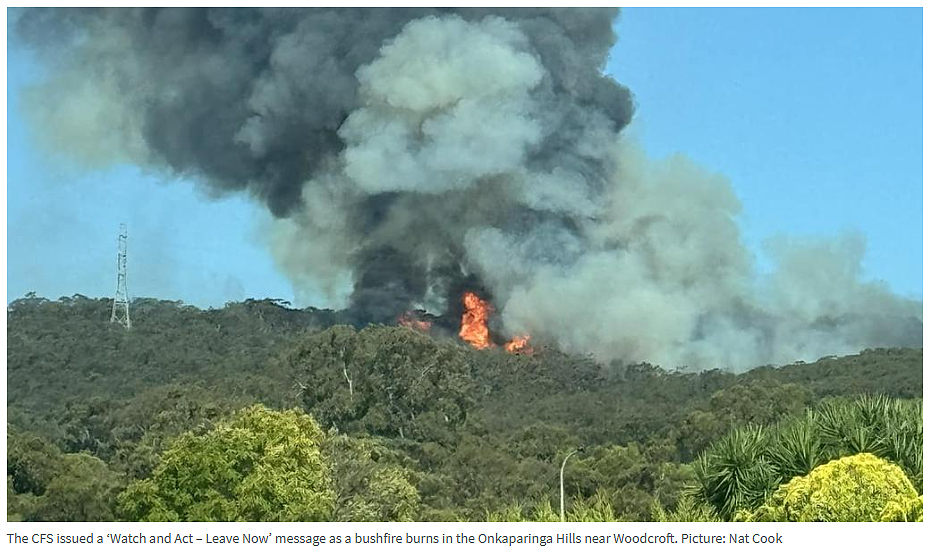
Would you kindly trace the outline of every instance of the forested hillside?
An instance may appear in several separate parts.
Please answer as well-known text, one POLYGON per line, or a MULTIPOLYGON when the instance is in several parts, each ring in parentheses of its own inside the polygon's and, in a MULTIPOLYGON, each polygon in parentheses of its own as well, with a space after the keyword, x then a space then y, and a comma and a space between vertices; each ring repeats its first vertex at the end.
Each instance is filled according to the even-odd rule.
POLYGON ((434 337, 400 326, 343 326, 340 313, 313 309, 295 310, 275 300, 250 300, 207 311, 169 301, 137 300, 132 304, 133 328, 109 324, 110 300, 76 296, 53 301, 29 296, 8 306, 8 517, 33 520, 190 519, 472 520, 533 518, 557 504, 559 463, 569 452, 582 448, 566 466, 566 489, 578 519, 588 510, 616 518, 641 520, 701 517, 764 519, 778 511, 764 501, 779 496, 778 486, 846 454, 870 453, 898 466, 922 495, 922 420, 917 399, 922 397, 922 350, 888 349, 776 368, 763 366, 746 372, 678 372, 648 365, 601 364, 539 346, 532 355, 473 349, 455 338, 434 337), (292 444, 306 468, 300 475, 264 471, 270 481, 256 483, 249 467, 209 501, 192 492, 184 504, 169 501, 163 491, 177 485, 180 467, 210 467, 226 458, 265 462, 239 447, 264 451, 271 442, 292 444), (754 458, 763 480, 752 486, 739 477, 729 485, 712 485, 729 451, 754 458), (273 487, 276 478, 309 483, 278 503, 249 502, 250 490, 273 487), (790 443, 805 442, 804 461, 766 456, 790 443))

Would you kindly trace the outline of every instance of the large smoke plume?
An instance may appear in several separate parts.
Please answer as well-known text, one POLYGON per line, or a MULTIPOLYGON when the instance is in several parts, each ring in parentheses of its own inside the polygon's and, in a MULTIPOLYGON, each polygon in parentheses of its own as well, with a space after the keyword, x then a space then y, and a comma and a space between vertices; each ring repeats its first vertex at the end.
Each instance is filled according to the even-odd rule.
POLYGON ((272 253, 297 290, 323 290, 334 301, 343 301, 358 321, 385 322, 414 307, 454 316, 463 289, 478 290, 492 298, 505 331, 528 334, 569 351, 595 354, 599 359, 646 360, 668 366, 743 368, 881 346, 920 345, 921 305, 890 293, 881 283, 863 283, 859 268, 865 244, 856 236, 821 242, 784 240, 773 244, 776 272, 757 276, 735 221, 740 205, 727 181, 681 158, 649 160, 620 132, 633 116, 632 94, 602 72, 614 37, 614 10, 364 10, 342 9, 264 10, 141 9, 137 10, 27 10, 17 14, 17 37, 40 53, 51 71, 48 81, 28 91, 26 101, 31 118, 49 144, 94 165, 126 161, 196 179, 216 191, 246 190, 279 218, 270 237, 272 253))

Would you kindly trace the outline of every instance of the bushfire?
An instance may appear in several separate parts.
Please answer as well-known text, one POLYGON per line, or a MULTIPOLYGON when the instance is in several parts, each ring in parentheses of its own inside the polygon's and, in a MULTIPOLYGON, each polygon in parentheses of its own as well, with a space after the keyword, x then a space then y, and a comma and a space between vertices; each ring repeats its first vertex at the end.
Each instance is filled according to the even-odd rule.
POLYGON ((404 313, 398 317, 397 321, 400 326, 404 326, 420 332, 426 333, 430 331, 433 323, 429 320, 424 320, 420 318, 413 312, 409 311, 404 313))
POLYGON ((533 353, 533 348, 527 344, 530 339, 530 335, 524 335, 520 336, 516 336, 504 346, 507 351, 511 353, 522 353, 529 354, 533 353))
POLYGON ((466 292, 463 298, 465 310, 461 319, 461 325, 459 336, 465 341, 469 343, 476 349, 485 349, 491 347, 492 344, 489 337, 489 332, 487 324, 488 316, 491 309, 488 303, 472 292, 466 292))
MULTIPOLYGON (((494 309, 489 302, 483 299, 475 293, 468 291, 463 296, 464 311, 461 320, 459 337, 476 349, 487 349, 497 346, 490 334, 488 323, 490 315, 494 309)), ((422 333, 429 333, 433 330, 431 316, 420 310, 406 311, 397 317, 397 324, 422 333)), ((520 335, 514 337, 502 346, 508 353, 523 354, 531 354, 535 350, 529 345, 530 335, 520 335)))
MULTIPOLYGON (((487 322, 492 308, 489 303, 472 292, 465 292, 463 299, 465 310, 461 320, 460 337, 477 349, 486 349, 495 345, 490 338, 487 322)), ((514 353, 531 354, 534 350, 528 346, 529 334, 515 337, 504 345, 507 352, 514 353)))

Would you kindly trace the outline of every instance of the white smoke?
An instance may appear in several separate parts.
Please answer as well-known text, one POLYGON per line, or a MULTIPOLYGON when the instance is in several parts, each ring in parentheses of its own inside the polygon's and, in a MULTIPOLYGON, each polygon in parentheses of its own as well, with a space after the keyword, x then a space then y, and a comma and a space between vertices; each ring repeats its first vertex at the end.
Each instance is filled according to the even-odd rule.
POLYGON ((568 266, 543 266, 522 254, 528 250, 519 242, 503 248, 493 240, 474 240, 469 252, 505 303, 503 313, 507 328, 515 334, 526 333, 559 344, 563 350, 593 353, 600 359, 648 360, 666 366, 748 368, 767 363, 781 363, 853 352, 875 345, 918 343, 917 325, 922 321, 922 304, 892 294, 882 282, 862 282, 861 262, 865 242, 856 236, 819 240, 776 241, 770 248, 777 265, 772 275, 756 275, 750 254, 741 240, 736 220, 740 205, 724 177, 709 174, 682 157, 650 162, 632 143, 619 142, 618 168, 605 214, 588 229, 585 253, 568 266), (524 283, 513 276, 498 278, 502 271, 514 271, 513 267, 530 267, 524 283))
MULTIPOLYGON (((854 237, 804 243, 776 242, 772 249, 776 264, 774 275, 756 275, 753 258, 742 241, 736 218, 742 208, 726 177, 709 173, 683 157, 652 161, 632 142, 615 136, 597 122, 577 149, 605 159, 616 170, 601 189, 566 167, 539 173, 528 168, 526 151, 540 147, 542 122, 534 117, 547 110, 528 93, 541 81, 541 71, 534 58, 524 53, 522 36, 512 24, 494 17, 474 24, 456 18, 430 18, 411 23, 382 49, 375 62, 358 70, 365 105, 350 115, 340 132, 347 144, 342 171, 357 194, 408 192, 420 197, 451 193, 443 200, 456 207, 442 224, 465 250, 464 270, 478 273, 496 301, 508 333, 528 335, 571 352, 594 355, 601 360, 648 361, 670 367, 729 367, 738 369, 856 351, 871 345, 909 341, 904 321, 921 320, 921 305, 895 296, 879 283, 862 283, 860 265, 865 246, 854 237), (550 219, 512 230, 480 207, 488 193, 502 205, 573 217, 579 226, 574 232, 550 219)), ((389 214, 380 237, 400 249, 424 248, 432 239, 410 234, 420 219, 434 217, 428 206, 414 203, 389 214)), ((292 255, 301 245, 281 248, 292 255)))

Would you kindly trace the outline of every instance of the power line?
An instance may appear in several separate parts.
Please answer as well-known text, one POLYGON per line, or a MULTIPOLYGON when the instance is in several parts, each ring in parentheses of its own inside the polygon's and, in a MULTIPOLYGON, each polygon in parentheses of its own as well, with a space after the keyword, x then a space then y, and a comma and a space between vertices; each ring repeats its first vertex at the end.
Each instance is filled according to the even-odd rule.
POLYGON ((111 318, 111 323, 116 322, 124 326, 127 330, 131 328, 131 322, 129 308, 129 298, 126 285, 127 235, 127 231, 125 223, 121 223, 118 239, 117 266, 117 285, 113 303, 111 318))

